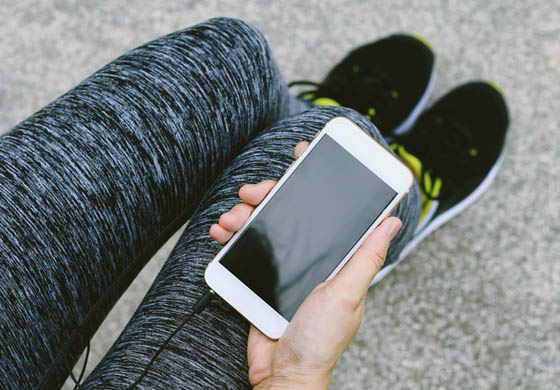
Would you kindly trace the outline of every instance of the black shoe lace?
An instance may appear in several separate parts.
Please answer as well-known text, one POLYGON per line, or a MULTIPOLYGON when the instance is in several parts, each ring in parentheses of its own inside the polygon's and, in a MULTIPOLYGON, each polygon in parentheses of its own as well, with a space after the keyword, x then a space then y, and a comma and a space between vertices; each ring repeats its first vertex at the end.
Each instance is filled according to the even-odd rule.
POLYGON ((473 153, 477 152, 467 127, 450 115, 440 114, 422 116, 418 121, 413 131, 409 134, 397 137, 396 142, 403 145, 410 152, 417 156, 422 163, 421 180, 420 184, 426 197, 432 200, 438 199, 441 195, 441 191, 437 196, 433 196, 431 191, 435 178, 439 177, 445 185, 445 192, 453 191, 461 186, 461 173, 475 172, 476 168, 473 163, 473 153), (430 185, 426 182, 429 176, 430 185))
POLYGON ((383 72, 373 67, 361 68, 354 66, 352 70, 345 72, 335 72, 333 76, 329 77, 322 83, 318 83, 304 80, 291 82, 288 86, 308 86, 313 88, 300 92, 297 96, 301 98, 312 96, 312 99, 320 97, 325 97, 333 99, 345 106, 347 106, 367 115, 371 107, 377 111, 383 110, 384 113, 389 109, 392 103, 397 100, 399 96, 391 79, 383 72))

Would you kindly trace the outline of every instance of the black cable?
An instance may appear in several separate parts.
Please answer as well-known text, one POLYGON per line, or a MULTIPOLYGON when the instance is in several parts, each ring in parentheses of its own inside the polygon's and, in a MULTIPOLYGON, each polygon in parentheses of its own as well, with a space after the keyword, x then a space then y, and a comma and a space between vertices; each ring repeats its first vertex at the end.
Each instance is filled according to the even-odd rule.
POLYGON ((83 366, 77 381, 77 386, 74 387, 74 390, 78 390, 81 386, 81 382, 84 376, 86 369, 90 352, 90 341, 88 341, 83 366))
POLYGON ((149 369, 152 365, 159 355, 165 348, 170 341, 183 327, 193 316, 202 312, 214 297, 214 292, 211 290, 209 290, 195 303, 191 312, 175 330, 169 335, 165 341, 159 348, 154 355, 139 377, 126 389, 129 390, 135 387, 143 378, 147 373, 149 369))
MULTIPOLYGON (((70 372, 70 376, 75 385, 75 387, 78 383, 78 381, 74 375, 72 369, 70 372)), ((76 389, 76 387, 73 388, 76 389)))
POLYGON ((88 359, 90 352, 90 342, 88 341, 86 348, 84 362, 79 376, 77 380, 76 377, 75 377, 72 370, 70 370, 70 376, 73 381, 75 385, 72 390, 76 390, 80 389, 81 385, 81 380, 82 380, 86 370, 88 359))
MULTIPOLYGON (((128 389, 131 389, 137 385, 143 378, 156 359, 170 341, 182 328, 195 314, 200 314, 214 297, 214 293, 212 290, 208 290, 194 305, 192 311, 165 341, 160 347, 148 364, 140 376, 128 389)), ((73 390, 79 390, 81 387, 81 382, 84 377, 90 352, 90 344, 89 340, 86 349, 84 361, 79 377, 76 379, 72 371, 70 371, 70 376, 75 385, 73 390)))

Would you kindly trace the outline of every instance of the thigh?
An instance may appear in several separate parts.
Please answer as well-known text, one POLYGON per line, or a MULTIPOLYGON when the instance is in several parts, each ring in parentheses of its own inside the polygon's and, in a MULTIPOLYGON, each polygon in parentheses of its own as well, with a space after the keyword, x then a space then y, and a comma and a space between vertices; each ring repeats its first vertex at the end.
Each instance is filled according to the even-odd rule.
POLYGON ((214 20, 159 38, 120 57, 0 138, 0 326, 1 342, 0 382, 19 389, 59 387, 82 350, 109 310, 147 260, 190 215, 216 176, 253 136, 268 124, 288 115, 290 100, 287 90, 262 35, 253 27, 243 22, 229 19, 214 20))
MULTIPOLYGON (((190 312, 193 305, 207 290, 203 277, 204 268, 222 246, 211 239, 208 232, 211 224, 216 222, 221 214, 239 202, 238 193, 240 186, 246 183, 255 183, 265 179, 278 179, 292 162, 294 146, 301 141, 309 141, 329 120, 338 115, 348 116, 381 142, 385 143, 376 128, 359 114, 349 109, 329 107, 313 109, 275 124, 254 138, 223 172, 205 196, 144 300, 126 328, 108 353, 84 383, 84 388, 125 389, 139 377, 160 346, 190 312)), ((221 299, 215 298, 201 315, 194 316, 171 340, 154 362, 138 387, 145 389, 197 389, 206 388, 227 389, 250 388, 247 375, 246 346, 249 324, 221 299)), ((397 258, 400 250, 410 240, 417 223, 420 209, 420 199, 416 187, 394 213, 403 220, 403 227, 395 239, 389 252, 389 261, 397 258)))

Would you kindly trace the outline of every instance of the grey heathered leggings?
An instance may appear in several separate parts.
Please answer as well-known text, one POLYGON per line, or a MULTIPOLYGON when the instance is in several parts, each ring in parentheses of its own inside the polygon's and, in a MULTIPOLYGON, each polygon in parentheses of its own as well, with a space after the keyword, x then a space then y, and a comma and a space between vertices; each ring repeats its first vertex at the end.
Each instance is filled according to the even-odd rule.
MULTIPOLYGON (((138 377, 159 346, 190 311, 193 304, 205 291, 202 271, 220 247, 208 235, 209 226, 225 211, 238 202, 237 191, 242 184, 278 178, 293 159, 293 147, 298 141, 309 140, 332 116, 347 115, 379 140, 381 136, 372 124, 354 111, 343 108, 308 108, 304 103, 291 98, 262 35, 247 23, 229 19, 217 19, 162 37, 121 56, 0 138, 0 387, 10 389, 59 388, 81 352, 112 306, 151 256, 190 217, 190 223, 145 298, 118 340, 82 386, 88 389, 124 389, 138 377)), ((141 389, 248 388, 246 354, 247 322, 217 297, 200 316, 195 316, 172 340, 137 387, 141 389)), ((420 196, 416 187, 395 212, 405 223, 389 250, 388 262, 394 261, 413 233, 420 211, 420 196)))

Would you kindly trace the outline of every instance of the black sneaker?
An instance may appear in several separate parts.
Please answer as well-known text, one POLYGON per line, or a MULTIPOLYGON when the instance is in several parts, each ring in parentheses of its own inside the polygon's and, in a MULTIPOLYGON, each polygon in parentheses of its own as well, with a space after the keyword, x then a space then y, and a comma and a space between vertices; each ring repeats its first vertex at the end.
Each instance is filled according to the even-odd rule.
POLYGON ((299 94, 298 97, 311 101, 317 105, 334 106, 340 105, 354 109, 370 119, 386 137, 406 133, 412 126, 426 104, 435 84, 435 56, 427 42, 419 36, 393 35, 354 50, 335 67, 320 84, 306 81, 296 81, 289 84, 290 87, 297 85, 304 85, 314 87, 299 94))
POLYGON ((422 114, 411 131, 407 134, 397 138, 391 147, 409 166, 413 171, 422 193, 422 211, 419 224, 411 241, 402 251, 397 261, 382 269, 376 277, 373 283, 377 283, 401 261, 416 245, 437 228, 464 210, 473 203, 487 190, 494 179, 502 162, 506 132, 509 123, 507 107, 501 90, 490 82, 470 82, 454 89, 422 114))

